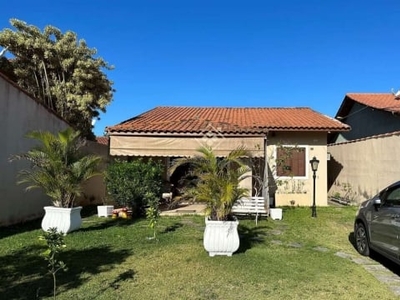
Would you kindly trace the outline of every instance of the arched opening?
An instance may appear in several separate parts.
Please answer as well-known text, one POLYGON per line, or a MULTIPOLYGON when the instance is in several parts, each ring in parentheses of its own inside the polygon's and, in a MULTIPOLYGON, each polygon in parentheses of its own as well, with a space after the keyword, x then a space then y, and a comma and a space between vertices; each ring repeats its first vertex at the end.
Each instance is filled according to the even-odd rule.
POLYGON ((170 175, 170 180, 173 202, 177 202, 185 200, 190 200, 185 198, 185 191, 190 188, 194 187, 195 183, 195 176, 191 176, 191 167, 190 163, 185 163, 176 168, 173 174, 170 175))

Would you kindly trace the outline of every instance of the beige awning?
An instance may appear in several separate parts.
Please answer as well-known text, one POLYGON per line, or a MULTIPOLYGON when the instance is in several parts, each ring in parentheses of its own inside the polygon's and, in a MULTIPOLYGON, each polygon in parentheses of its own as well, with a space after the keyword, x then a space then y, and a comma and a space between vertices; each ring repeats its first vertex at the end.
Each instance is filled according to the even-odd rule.
POLYGON ((196 154, 196 150, 202 145, 208 145, 213 148, 217 156, 226 156, 231 150, 235 149, 239 146, 244 145, 247 149, 252 151, 254 156, 259 157, 264 157, 263 149, 264 137, 180 137, 146 136, 110 135, 110 155, 115 156, 164 156, 169 157, 192 156, 196 154))

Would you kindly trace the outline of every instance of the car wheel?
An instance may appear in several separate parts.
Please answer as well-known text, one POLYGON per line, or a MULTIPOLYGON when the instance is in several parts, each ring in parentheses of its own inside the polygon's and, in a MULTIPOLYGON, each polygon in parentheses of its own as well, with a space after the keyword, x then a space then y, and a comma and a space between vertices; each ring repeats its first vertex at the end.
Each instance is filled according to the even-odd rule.
POLYGON ((362 255, 367 256, 369 256, 370 252, 369 244, 366 229, 363 223, 359 222, 361 223, 357 223, 355 233, 356 250, 362 255))

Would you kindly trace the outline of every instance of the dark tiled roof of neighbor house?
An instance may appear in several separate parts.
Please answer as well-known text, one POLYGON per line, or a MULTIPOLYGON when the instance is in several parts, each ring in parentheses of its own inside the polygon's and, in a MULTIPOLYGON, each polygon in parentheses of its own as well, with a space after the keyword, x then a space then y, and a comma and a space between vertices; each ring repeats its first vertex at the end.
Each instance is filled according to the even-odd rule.
POLYGON ((309 108, 245 108, 223 107, 157 107, 142 114, 116 125, 107 128, 108 133, 126 133, 130 132, 143 133, 200 133, 206 131, 215 130, 223 133, 242 134, 255 134, 270 131, 344 131, 351 130, 349 126, 339 121, 319 113, 309 108))
POLYGON ((345 117, 348 112, 350 111, 351 107, 354 102, 376 109, 383 110, 390 112, 396 113, 400 113, 400 99, 391 93, 347 93, 341 106, 338 111, 337 116, 345 117))
POLYGON ((100 144, 107 145, 109 144, 109 138, 104 136, 97 136, 96 138, 96 142, 100 144))

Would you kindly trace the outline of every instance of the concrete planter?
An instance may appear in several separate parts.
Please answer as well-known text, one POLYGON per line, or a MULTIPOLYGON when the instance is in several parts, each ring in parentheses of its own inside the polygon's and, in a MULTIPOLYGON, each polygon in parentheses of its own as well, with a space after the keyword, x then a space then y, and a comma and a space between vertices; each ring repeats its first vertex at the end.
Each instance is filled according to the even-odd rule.
POLYGON ((281 220, 282 218, 282 209, 280 208, 270 208, 269 212, 270 214, 270 218, 274 220, 281 220))
POLYGON ((205 228, 203 242, 205 250, 209 252, 209 256, 221 255, 232 256, 233 253, 238 250, 240 243, 239 235, 237 228, 239 223, 237 220, 233 221, 213 221, 206 218, 205 220, 206 226, 205 228))
POLYGON ((97 206, 98 217, 111 217, 113 213, 114 207, 113 205, 100 205, 102 206, 97 206))
POLYGON ((65 234, 71 232, 80 228, 82 223, 82 219, 80 214, 82 207, 66 208, 57 207, 49 206, 44 207, 45 213, 44 217, 41 224, 42 229, 46 231, 50 228, 55 227, 59 232, 61 231, 65 234))

